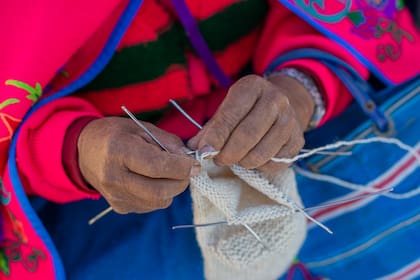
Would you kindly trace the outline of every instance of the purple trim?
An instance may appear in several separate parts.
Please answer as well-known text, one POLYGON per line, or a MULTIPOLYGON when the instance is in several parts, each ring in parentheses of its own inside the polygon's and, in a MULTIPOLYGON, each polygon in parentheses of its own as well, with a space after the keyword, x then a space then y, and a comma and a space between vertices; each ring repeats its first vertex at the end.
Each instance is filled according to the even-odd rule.
POLYGON ((184 0, 171 0, 172 4, 185 31, 193 47, 205 64, 210 73, 217 79, 221 86, 228 88, 232 84, 232 80, 226 75, 217 63, 208 46, 201 34, 199 30, 196 22, 185 3, 184 0))

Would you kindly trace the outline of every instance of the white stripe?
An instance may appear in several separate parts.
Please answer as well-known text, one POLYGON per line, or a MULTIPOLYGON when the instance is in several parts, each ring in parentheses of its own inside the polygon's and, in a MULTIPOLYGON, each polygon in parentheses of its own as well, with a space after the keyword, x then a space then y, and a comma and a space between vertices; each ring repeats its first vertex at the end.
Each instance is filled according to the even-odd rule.
MULTIPOLYGON (((327 221, 340 216, 346 213, 359 209, 368 204, 377 198, 379 197, 377 196, 373 196, 362 199, 359 201, 350 204, 350 205, 343 207, 341 207, 333 211, 328 212, 320 216, 317 216, 316 219, 321 222, 324 223, 327 221)), ((312 229, 315 225, 313 223, 309 223, 308 225, 308 229, 312 229)), ((312 214, 311 212, 311 216, 315 216, 312 214)))
POLYGON ((409 264, 395 272, 394 272, 391 274, 386 275, 376 279, 377 280, 388 280, 392 278, 393 279, 415 279, 415 277, 420 276, 420 269, 418 268, 411 273, 407 275, 403 278, 398 278, 402 275, 413 268, 420 265, 420 259, 417 259, 417 260, 409 264))
MULTIPOLYGON (((307 266, 311 268, 317 267, 321 267, 329 265, 337 262, 352 256, 361 252, 372 246, 384 238, 398 231, 419 221, 420 219, 420 214, 419 214, 392 227, 380 233, 368 240, 364 243, 340 254, 320 261, 307 262, 307 266)), ((393 256, 388 256, 391 258, 393 256)))
MULTIPOLYGON (((342 186, 356 190, 346 195, 326 201, 326 203, 339 199, 344 199, 356 196, 373 188, 378 185, 382 184, 382 182, 387 180, 397 172, 399 168, 412 159, 412 155, 408 154, 396 163, 379 177, 376 178, 365 186, 361 185, 352 184, 331 176, 316 174, 297 168, 296 171, 304 176, 314 179, 315 174, 319 179, 331 181, 342 186)), ((356 201, 350 205, 335 209, 328 212, 317 218, 321 221, 325 221, 343 214, 347 212, 355 210, 367 204, 375 199, 375 197, 370 197, 360 200, 362 201, 356 201)), ((418 166, 416 160, 412 163, 389 182, 381 187, 381 189, 393 187, 397 185, 414 171, 418 166)), ((412 197, 420 193, 420 186, 410 191, 403 193, 386 193, 382 195, 395 199, 404 199, 412 197)), ((313 216, 320 212, 324 212, 325 210, 312 211, 311 214, 313 216)), ((416 151, 420 151, 420 143, 415 146, 416 151)))

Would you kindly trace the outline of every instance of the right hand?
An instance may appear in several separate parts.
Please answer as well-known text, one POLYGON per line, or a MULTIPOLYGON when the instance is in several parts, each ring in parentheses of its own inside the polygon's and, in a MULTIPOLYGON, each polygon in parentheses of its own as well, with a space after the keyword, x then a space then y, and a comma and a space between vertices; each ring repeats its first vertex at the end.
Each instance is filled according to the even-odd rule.
POLYGON ((79 166, 82 174, 87 182, 102 194, 116 212, 122 214, 134 212, 139 213, 144 213, 168 207, 172 202, 173 197, 183 192, 188 186, 190 176, 198 174, 199 170, 199 163, 184 153, 188 150, 183 144, 180 138, 147 123, 142 122, 164 146, 168 149, 169 153, 163 150, 139 127, 130 119, 118 117, 107 117, 91 121, 82 131, 78 140, 79 166))

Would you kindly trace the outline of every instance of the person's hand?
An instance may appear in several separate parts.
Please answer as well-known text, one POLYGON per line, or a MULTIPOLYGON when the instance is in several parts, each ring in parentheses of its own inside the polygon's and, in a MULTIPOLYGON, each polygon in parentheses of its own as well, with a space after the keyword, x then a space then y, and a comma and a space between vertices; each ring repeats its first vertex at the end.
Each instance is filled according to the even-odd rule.
POLYGON ((108 117, 90 122, 82 131, 78 140, 79 166, 82 174, 86 181, 103 195, 116 212, 123 214, 132 212, 143 213, 168 207, 171 203, 173 198, 184 191, 188 185, 190 176, 199 173, 199 163, 185 154, 186 148, 178 137, 168 133, 148 123, 143 123, 153 134, 170 152, 164 151, 139 127, 130 119, 114 117, 108 117))
POLYGON ((227 165, 238 164, 248 169, 257 169, 264 172, 273 173, 278 171, 286 166, 281 163, 276 163, 270 160, 272 157, 287 158, 295 156, 304 145, 303 133, 309 122, 313 113, 314 105, 312 98, 306 90, 297 80, 281 75, 272 76, 266 79, 256 75, 249 75, 242 78, 232 85, 225 99, 213 117, 195 137, 190 140, 188 144, 191 149, 197 149, 201 152, 220 151, 214 158, 216 165, 227 165))

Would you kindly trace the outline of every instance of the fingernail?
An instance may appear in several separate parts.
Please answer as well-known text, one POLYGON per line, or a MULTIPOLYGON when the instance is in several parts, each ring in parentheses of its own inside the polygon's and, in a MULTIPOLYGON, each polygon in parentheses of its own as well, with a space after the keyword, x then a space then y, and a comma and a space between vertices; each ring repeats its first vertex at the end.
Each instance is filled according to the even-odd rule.
POLYGON ((195 176, 199 174, 201 170, 201 166, 198 164, 194 164, 192 168, 191 167, 190 175, 191 177, 195 176))
POLYGON ((199 150, 200 157, 203 158, 207 159, 208 158, 213 158, 216 154, 217 156, 217 152, 213 146, 206 144, 199 150))
POLYGON ((190 149, 186 147, 182 147, 181 149, 184 154, 189 155, 193 153, 195 152, 190 149))

